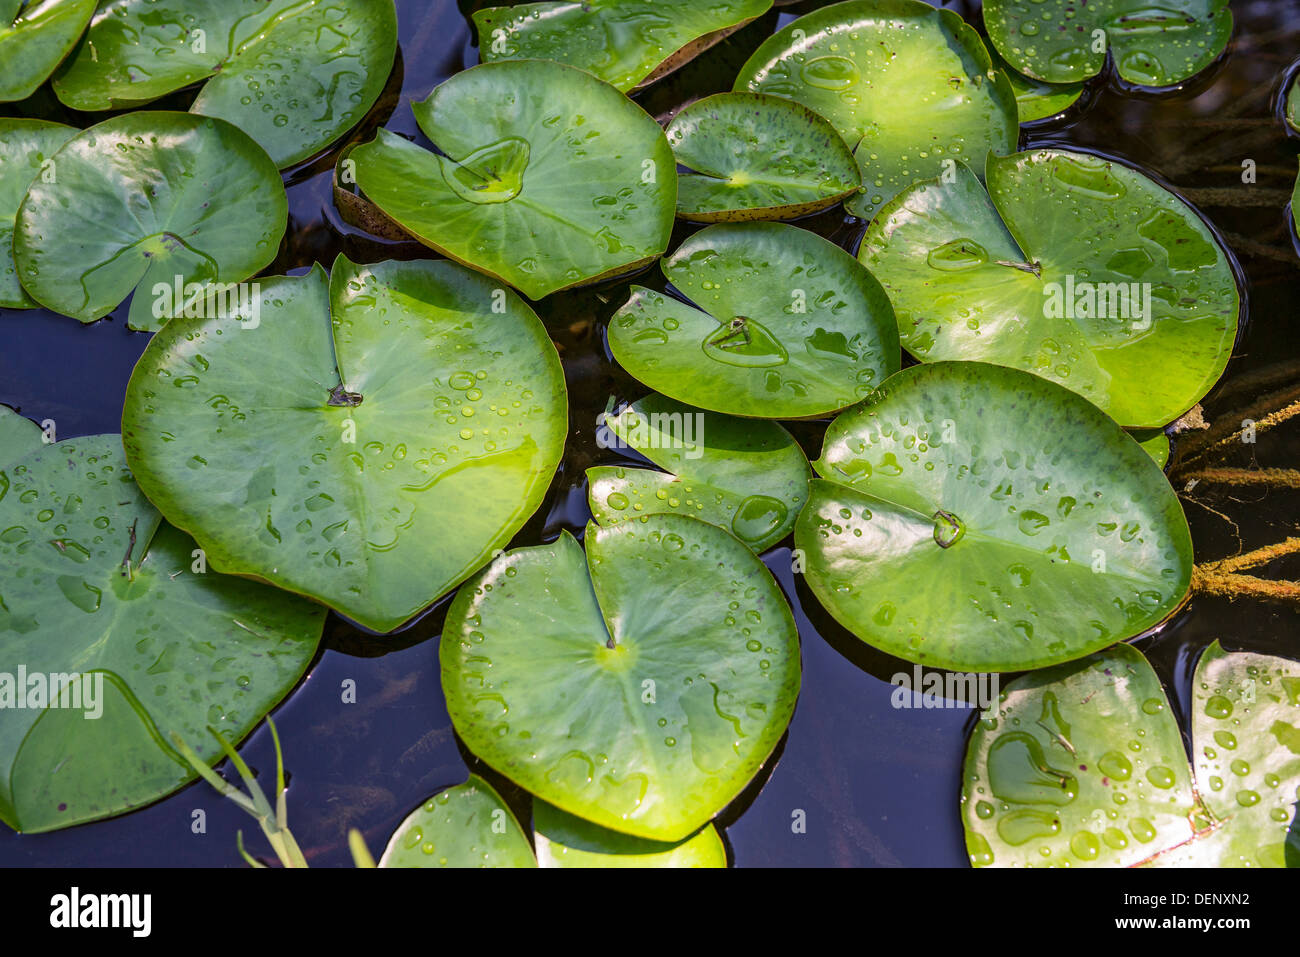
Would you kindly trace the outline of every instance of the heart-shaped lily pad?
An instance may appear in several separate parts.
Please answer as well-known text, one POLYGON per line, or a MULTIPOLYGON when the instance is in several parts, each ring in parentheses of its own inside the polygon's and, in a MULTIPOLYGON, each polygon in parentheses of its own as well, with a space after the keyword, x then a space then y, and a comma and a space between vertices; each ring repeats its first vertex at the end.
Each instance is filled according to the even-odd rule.
POLYGON ((0 307, 15 308, 32 308, 37 305, 23 290, 16 271, 13 254, 13 239, 14 225, 20 205, 33 180, 54 175, 55 167, 49 162, 56 151, 79 131, 74 128, 44 121, 18 118, 0 118, 0 307))
POLYGON ((788 605, 770 573, 746 546, 724 531, 698 520, 676 515, 654 515, 604 528, 588 525, 585 552, 566 531, 555 543, 507 552, 459 592, 449 609, 440 649, 443 686, 454 727, 472 752, 538 797, 597 825, 655 841, 681 841, 704 825, 738 795, 772 753, 793 712, 800 676, 797 632, 788 605))
POLYGON ((96 0, 0 0, 0 61, 5 65, 0 74, 0 102, 23 100, 30 96, 54 71, 73 48, 89 23, 96 8, 96 0))
POLYGON ((482 65, 455 75, 413 108, 418 124, 439 151, 435 154, 383 129, 376 140, 353 149, 357 182, 366 197, 416 238, 447 256, 513 285, 534 300, 572 286, 643 266, 666 251, 674 219, 676 178, 673 154, 657 122, 616 90, 579 70, 548 61, 509 61, 482 65), (499 104, 486 112, 483 104, 499 104))
POLYGON ((679 174, 678 215, 688 220, 707 222, 792 218, 822 210, 856 193, 861 188, 861 176, 851 151, 827 120, 793 100, 761 94, 731 93, 709 96, 686 107, 667 125, 666 134, 679 164, 690 171, 679 174))
POLYGON ((533 804, 534 836, 538 866, 564 868, 726 868, 726 851, 719 834, 713 824, 708 824, 693 836, 677 844, 651 841, 608 830, 569 814, 539 799, 533 804))
POLYGON ((1075 104, 1082 95, 1084 88, 1082 82, 1066 83, 1049 83, 1026 76, 1013 68, 994 50, 990 50, 994 65, 1006 75, 1016 100, 1019 122, 1023 124, 1059 116, 1075 104))
POLYGON ((276 254, 287 223, 287 201, 280 175, 263 150, 243 132, 223 120, 173 112, 139 112, 111 118, 74 136, 51 158, 48 171, 32 182, 17 215, 13 252, 21 283, 33 300, 54 311, 90 323, 108 314, 135 290, 129 320, 131 328, 153 331, 182 308, 191 288, 217 283, 233 287, 265 267, 276 254))
POLYGON ((732 0, 703 4, 695 0, 585 0, 581 2, 540 2, 482 9, 474 13, 482 61, 531 58, 557 61, 586 71, 626 92, 658 80, 771 8, 773 0, 732 0))
POLYGON ((1207 225, 1182 200, 1136 170, 1100 157, 1058 150, 1042 150, 989 158, 987 192, 970 170, 960 167, 953 178, 913 186, 889 204, 869 227, 858 255, 887 289, 896 313, 904 348, 922 360, 971 359, 1021 368, 1051 379, 1087 397, 1126 427, 1160 427, 1178 418, 1207 393, 1225 369, 1235 340, 1240 300, 1231 262, 1207 225))
POLYGON ((132 479, 116 434, 70 440, 44 447, 0 471, 0 698, 0 820, 21 831, 47 831, 117 814, 156 800, 195 778, 187 762, 166 742, 173 731, 196 746, 207 761, 221 752, 206 728, 211 727, 237 742, 298 682, 316 652, 325 614, 320 606, 250 581, 220 575, 207 567, 190 537, 163 522, 132 479))
POLYGON ((466 783, 439 792, 406 818, 393 834, 378 864, 380 868, 484 868, 532 868, 538 865, 528 838, 511 811, 491 785, 477 775, 471 775, 466 783))
POLYGON ((1137 443, 1090 403, 1047 380, 1011 369, 978 363, 937 363, 913 367, 890 379, 872 398, 837 418, 829 427, 810 498, 795 528, 795 545, 806 554, 808 585, 834 617, 862 640, 890 654, 927 665, 965 671, 1016 671, 1068 661, 1143 632, 1173 613, 1189 590, 1192 561, 1191 537, 1178 500, 1161 470, 1137 443))
POLYGON ((194 113, 221 118, 247 132, 282 169, 315 155, 358 123, 376 101, 392 70, 397 47, 397 23, 393 0, 116 0, 102 5, 79 48, 53 83, 58 97, 71 108, 86 111, 118 109, 142 105, 174 91, 204 82, 190 109, 194 113))
POLYGON ((746 223, 710 225, 687 240, 660 266, 667 279, 695 305, 640 287, 633 287, 632 298, 612 317, 608 328, 609 346, 615 358, 627 371, 654 390, 700 408, 749 417, 789 418, 813 416, 842 409, 861 399, 900 367, 901 357, 892 309, 881 285, 846 252, 814 233, 781 223, 746 223))
POLYGON ((447 261, 389 262, 360 267, 340 256, 329 279, 318 264, 307 277, 263 279, 260 290, 261 321, 255 326, 232 317, 173 320, 149 343, 130 380, 123 419, 126 449, 142 488, 170 520, 194 534, 219 570, 256 577, 323 602, 370 629, 389 632, 465 579, 511 538, 537 507, 561 458, 567 422, 567 398, 558 356, 542 325, 525 303, 469 270, 447 261))
POLYGON ((590 508, 597 522, 606 525, 652 513, 686 514, 726 529, 759 554, 788 535, 808 495, 810 469, 805 454, 788 432, 775 422, 747 420, 699 410, 653 394, 604 419, 608 427, 621 441, 666 471, 604 466, 587 469, 590 508))
POLYGON ((1019 130, 1014 95, 1005 76, 994 67, 979 35, 953 11, 935 8, 919 0, 852 0, 820 9, 795 20, 764 43, 740 71, 734 89, 773 94, 794 99, 828 119, 853 150, 862 174, 863 191, 845 203, 849 212, 867 219, 904 187, 940 174, 955 161, 981 168, 989 152, 1008 153, 1015 149, 1019 130))
POLYGON ((1074 0, 984 0, 984 22, 993 46, 1016 70, 1036 79, 1054 83, 1081 81, 1101 73, 1110 52, 1122 80, 1145 87, 1172 87, 1189 79, 1211 65, 1224 50, 1232 33, 1233 19, 1226 0, 1164 0, 1156 5, 1147 0, 1097 0, 1082 6, 1074 0))
POLYGON ((963 779, 962 809, 968 851, 974 866, 1300 866, 1300 831, 1297 827, 1296 799, 1300 792, 1300 664, 1258 654, 1225 653, 1216 641, 1202 656, 1193 679, 1192 746, 1195 757, 1195 791, 1178 726, 1156 674, 1138 650, 1123 644, 1083 660, 1018 678, 1005 689, 996 713, 987 713, 977 725, 968 748, 963 779))

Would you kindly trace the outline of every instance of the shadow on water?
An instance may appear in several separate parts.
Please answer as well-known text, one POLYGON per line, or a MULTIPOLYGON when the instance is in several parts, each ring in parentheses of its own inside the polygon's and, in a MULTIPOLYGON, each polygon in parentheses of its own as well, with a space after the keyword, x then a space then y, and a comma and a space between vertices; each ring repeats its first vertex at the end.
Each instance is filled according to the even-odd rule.
MULTIPOLYGON (((966 860, 958 811, 962 757, 973 713, 969 707, 900 709, 892 706, 890 677, 912 667, 868 648, 830 619, 793 572, 788 540, 764 556, 795 610, 802 643, 803 689, 793 724, 766 770, 721 816, 730 854, 737 865, 962 866, 966 860)), ((1093 84, 1084 107, 1024 132, 1025 144, 1059 143, 1116 155, 1159 176, 1199 208, 1236 253, 1250 291, 1250 318, 1225 378, 1203 404, 1207 420, 1233 415, 1261 389, 1300 383, 1300 269, 1286 207, 1295 178, 1300 142, 1287 136, 1278 118, 1280 82, 1300 51, 1300 0, 1255 0, 1235 5, 1237 36, 1214 72, 1183 90, 1157 97, 1125 94, 1104 83, 1093 84), (1242 184, 1244 162, 1252 160, 1258 182, 1242 184)), ((289 819, 312 865, 347 865, 346 831, 358 826, 377 855, 398 822, 436 790, 464 781, 468 767, 489 777, 526 821, 527 798, 463 749, 450 724, 440 689, 437 640, 450 598, 444 598, 396 636, 373 636, 331 615, 318 659, 309 676, 276 713, 292 777, 289 819)), ((338 151, 382 125, 419 141, 410 104, 478 58, 463 11, 450 0, 397 0, 403 51, 388 91, 349 140, 289 173, 290 230, 270 274, 300 270, 344 253, 357 262, 431 257, 419 244, 379 241, 342 222, 332 203, 331 172, 338 151)), ((149 337, 125 329, 126 306, 89 327, 42 311, 0 310, 6 334, 0 357, 0 400, 38 421, 54 418, 60 438, 118 430, 127 377, 149 337)), ((560 294, 536 304, 564 360, 571 407, 569 446, 544 505, 515 539, 516 545, 552 540, 565 528, 580 536, 588 519, 584 470, 594 464, 628 459, 596 445, 596 417, 612 399, 635 400, 647 391, 610 361, 603 326, 627 297, 632 276, 591 289, 560 294)), ((53 834, 21 837, 0 828, 0 864, 239 865, 233 834, 251 824, 236 807, 200 784, 130 815, 53 834), (195 834, 197 810, 206 812, 206 830, 195 834)), ((1293 606, 1198 597, 1172 623, 1138 643, 1169 687, 1185 722, 1195 659, 1216 638, 1227 647, 1300 657, 1300 621, 1293 606)), ((1280 541, 1297 528, 1300 488, 1198 484, 1188 492, 1178 480, 1201 562, 1280 541)), ((772 29, 821 4, 808 2, 772 13, 636 98, 652 115, 663 116, 690 99, 727 89, 741 63, 772 29)), ((1284 426, 1227 451, 1222 464, 1244 468, 1300 466, 1300 428, 1284 426)), ((800 223, 852 251, 863 225, 832 210, 800 223)), ((6 110, 88 126, 100 117, 65 112, 47 91, 6 110)), ((275 767, 268 732, 260 727, 241 750, 256 770, 275 767)), ((824 423, 796 423, 791 429, 812 457, 818 454, 824 423)), ((1292 554, 1256 571, 1266 577, 1300 578, 1300 559, 1292 554)), ((662 289, 662 276, 652 267, 634 281, 662 289)), ((163 108, 185 109, 193 91, 168 97, 163 108)), ((977 24, 976 3, 949 3, 977 24)), ((678 225, 673 246, 699 227, 678 225)))

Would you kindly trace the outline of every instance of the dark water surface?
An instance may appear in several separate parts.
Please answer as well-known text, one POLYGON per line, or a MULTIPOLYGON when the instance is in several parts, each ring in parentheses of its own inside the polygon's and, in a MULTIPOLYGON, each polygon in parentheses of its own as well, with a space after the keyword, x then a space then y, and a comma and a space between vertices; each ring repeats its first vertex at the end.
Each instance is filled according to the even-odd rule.
MULTIPOLYGON (((966 859, 958 810, 961 763, 972 714, 968 709, 897 710, 891 706, 889 676, 912 667, 864 646, 832 621, 791 572, 788 541, 764 556, 793 604, 803 646, 803 689, 789 733, 768 769, 720 819, 736 865, 964 866, 966 859), (806 816, 806 833, 791 830, 798 810, 806 816)), ((1159 176, 1197 205, 1237 254, 1248 285, 1249 319, 1225 378, 1204 403, 1207 420, 1241 422, 1246 404, 1276 392, 1275 407, 1300 400, 1300 263, 1286 212, 1300 141, 1288 138, 1276 113, 1283 75, 1300 54, 1300 0, 1256 0, 1233 4, 1238 30, 1224 60, 1185 91, 1156 98, 1097 86, 1084 109, 1053 125, 1026 131, 1022 144, 1056 143, 1107 152, 1159 176), (1245 159, 1256 163, 1258 183, 1241 183, 1245 159)), ((358 826, 377 855, 400 820, 436 790, 464 781, 468 767, 494 780, 514 802, 521 796, 462 749, 451 727, 440 689, 436 645, 447 598, 414 625, 395 636, 372 637, 331 614, 321 654, 307 678, 274 714, 286 752, 291 827, 312 865, 350 865, 345 832, 358 826), (357 703, 341 703, 341 686, 356 681, 357 703)), ((89 326, 43 311, 0 310, 0 400, 36 420, 55 419, 60 439, 118 430, 126 381, 149 337, 127 330, 125 305, 109 319, 89 326)), ((253 854, 269 854, 254 821, 200 782, 140 812, 51 834, 22 837, 0 827, 0 865, 239 865, 234 831, 243 829, 253 854), (206 834, 190 831, 195 809, 207 812, 206 834)), ((646 391, 609 360, 601 327, 628 296, 627 279, 586 291, 556 295, 536 305, 564 359, 570 393, 571 429, 565 460, 545 503, 513 545, 550 541, 564 528, 580 534, 586 522, 584 469, 619 459, 594 441, 595 418, 611 398, 636 399, 646 391)), ((1300 657, 1298 606, 1275 602, 1197 598, 1158 634, 1139 639, 1186 720, 1192 670, 1199 653, 1216 637, 1228 648, 1300 657)), ((369 140, 378 124, 418 138, 410 103, 477 59, 465 16, 476 4, 443 0, 398 0, 402 54, 388 94, 350 141, 369 140)), ((359 262, 433 256, 420 245, 378 242, 342 222, 330 198, 335 150, 289 174, 290 224, 284 247, 267 274, 303 271, 342 252, 359 262)), ((1204 480, 1182 495, 1201 563, 1278 542, 1300 529, 1300 489, 1218 485, 1204 480)), ((771 14, 636 99, 659 116, 695 97, 727 89, 745 57, 775 26, 824 3, 807 2, 771 14)), ((1259 434, 1257 444, 1235 444, 1212 464, 1248 468, 1300 468, 1299 420, 1259 434)), ((834 211, 801 223, 855 251, 863 227, 834 211)), ((45 89, 30 101, 3 109, 87 126, 101 116, 69 115, 45 89)), ((274 765, 269 733, 263 725, 240 749, 265 782, 274 765)), ((1269 579, 1300 579, 1300 557, 1292 556, 1252 570, 1269 579)), ((818 453, 824 424, 800 423, 794 430, 809 452, 818 453)), ((158 107, 185 109, 193 93, 171 96, 158 107)), ((948 3, 978 24, 977 3, 948 3)), ((636 278, 643 285, 662 283, 655 269, 636 278)), ((694 227, 678 227, 674 248, 694 227)), ((1174 481, 1183 491, 1189 465, 1174 481)))

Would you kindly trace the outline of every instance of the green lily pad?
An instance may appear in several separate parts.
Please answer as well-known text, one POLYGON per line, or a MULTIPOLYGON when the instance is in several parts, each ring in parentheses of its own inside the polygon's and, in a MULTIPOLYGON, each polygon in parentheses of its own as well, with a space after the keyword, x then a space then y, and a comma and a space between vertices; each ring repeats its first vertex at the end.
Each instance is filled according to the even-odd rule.
POLYGON ((1222 374, 1235 341, 1240 299, 1230 260, 1206 224, 1182 200, 1136 170, 1100 157, 1058 150, 1038 150, 988 160, 988 192, 968 169, 960 168, 952 182, 922 183, 902 193, 870 224, 858 255, 885 287, 895 308, 904 348, 922 360, 969 359, 1022 368, 1055 381, 1089 398, 1125 427, 1161 427, 1182 415, 1206 394, 1222 374))
POLYGON ((1005 74, 1016 99, 1019 122, 1023 124, 1059 116, 1074 105, 1082 95, 1084 87, 1083 82, 1065 83, 1049 83, 1026 76, 1013 68, 994 50, 990 50, 994 65, 1005 74))
POLYGON ((186 295, 160 297, 159 290, 196 285, 241 283, 273 261, 287 223, 287 201, 280 175, 263 150, 242 131, 222 120, 172 112, 139 112, 114 117, 77 134, 52 156, 51 175, 32 182, 17 214, 13 253, 21 283, 33 300, 54 311, 89 323, 106 316, 135 290, 128 320, 132 329, 154 331, 183 307, 186 295))
POLYGON ((1168 464, 1171 453, 1171 445, 1169 437, 1163 429, 1147 429, 1145 430, 1133 430, 1129 433, 1162 469, 1168 464))
POLYGON ((909 368, 889 380, 872 398, 839 416, 829 427, 808 503, 795 526, 795 544, 805 554, 808 585, 834 618, 867 643, 895 656, 930 666, 976 672, 1025 670, 1078 658, 1152 628, 1175 610, 1189 590, 1192 564, 1191 539, 1181 505, 1160 469, 1137 443, 1090 403, 1049 381, 1015 370, 978 363, 937 363, 909 368))
POLYGON ((654 513, 686 514, 726 529, 759 554, 789 534, 807 497, 811 471, 805 454, 789 433, 776 422, 747 420, 698 410, 661 396, 651 395, 604 419, 609 428, 621 441, 666 471, 604 466, 588 469, 589 501, 593 516, 602 526, 654 513))
POLYGON ((397 48, 397 23, 393 0, 151 0, 115 0, 95 18, 79 48, 53 82, 61 102, 76 110, 95 111, 136 107, 197 83, 205 83, 191 106, 191 112, 230 121, 256 140, 282 169, 317 154, 358 123, 376 101, 392 70, 397 48))
POLYGON ((702 409, 750 417, 787 418, 814 416, 842 409, 861 399, 901 366, 901 358, 892 309, 879 283, 845 251, 813 233, 780 223, 715 224, 698 232, 661 263, 662 274, 695 305, 634 285, 631 298, 612 318, 607 331, 612 355, 628 372, 654 390, 702 409))
POLYGON ((1072 0, 985 0, 983 8, 985 27, 993 46, 1019 72, 1050 83, 1083 81, 1100 73, 1110 52, 1122 80, 1145 87, 1164 87, 1178 85, 1206 69, 1223 52, 1232 34, 1233 18, 1226 0, 1163 0, 1158 6, 1147 0, 1097 0, 1083 7, 1072 0))
POLYGON ((540 2, 482 9, 472 14, 479 38, 480 56, 484 62, 524 59, 554 60, 585 71, 625 92, 658 80, 771 8, 773 0, 728 0, 703 5, 695 0, 586 0, 582 2, 540 2))
POLYGON ((858 192, 862 179, 852 152, 827 120, 792 100, 760 94, 724 93, 704 98, 684 108, 667 126, 666 133, 679 165, 692 171, 679 173, 678 216, 689 220, 707 222, 793 218, 822 210, 858 192))
POLYGON ((1195 790, 1178 726, 1156 674, 1138 650, 1123 644, 1077 662, 1019 677, 1004 690, 997 713, 986 713, 977 725, 968 748, 963 777, 962 813, 969 855, 974 866, 1300 866, 1300 832, 1296 827, 1296 799, 1300 792, 1300 664, 1275 657, 1243 653, 1226 654, 1216 641, 1202 656, 1193 679, 1192 746, 1195 757, 1195 790))
POLYGON ((381 868, 483 867, 504 868, 535 868, 537 864, 532 847, 525 833, 511 811, 491 785, 477 775, 471 775, 466 783, 441 791, 404 819, 392 836, 378 864, 381 868))
POLYGON ((116 434, 67 440, 35 451, 0 472, 0 673, 0 820, 23 832, 47 831, 114 815, 157 800, 195 778, 193 770, 167 742, 175 731, 210 762, 222 753, 207 727, 237 742, 297 684, 315 654, 325 618, 323 608, 264 586, 204 569, 192 539, 164 522, 131 478, 116 434), (73 680, 62 698, 47 691, 53 674, 73 680))
MULTIPOLYGON (((35 423, 6 406, 0 406, 0 468, 40 449, 42 445, 42 431, 35 423)), ((1 502, 8 487, 4 482, 0 482, 0 500, 1 502)))
POLYGON ((30 96, 54 71, 73 48, 89 23, 96 8, 96 0, 0 0, 0 62, 6 64, 0 78, 0 102, 23 100, 30 96))
POLYGON ((845 202, 849 213, 870 219, 884 203, 912 183, 938 176, 955 161, 981 168, 989 152, 1008 153, 1015 150, 1019 131, 1014 94, 1004 74, 995 69, 979 35, 953 11, 935 8, 919 0, 850 0, 803 15, 766 41, 743 67, 733 88, 788 97, 827 118, 852 148, 861 171, 864 191, 845 202))
POLYGON ((567 425, 567 396, 558 356, 539 319, 516 295, 499 296, 490 281, 454 263, 421 261, 358 266, 340 256, 329 279, 318 264, 307 277, 263 279, 260 292, 261 322, 247 329, 239 318, 174 319, 149 343, 129 382, 123 420, 127 453, 143 489, 171 521, 195 534, 215 568, 264 580, 323 602, 370 629, 390 632, 465 579, 511 538, 537 508, 560 461, 567 425))
POLYGON ((1300 132, 1300 74, 1297 74, 1297 78, 1292 80, 1286 92, 1284 106, 1284 114, 1287 125, 1295 132, 1300 132))
POLYGON ((1160 682, 1143 656, 1129 645, 1122 644, 1082 660, 1017 678, 1004 689, 998 709, 978 722, 968 747, 963 774, 962 812, 968 853, 974 866, 1130 866, 1191 837, 1195 798, 1183 743, 1160 682))
POLYGON ((710 823, 688 839, 674 844, 647 840, 608 830, 566 813, 541 800, 534 802, 534 838, 539 866, 564 868, 726 868, 726 850, 715 827, 710 823))
POLYGON ((788 605, 770 573, 746 546, 724 531, 699 520, 677 515, 653 515, 604 528, 588 525, 585 552, 566 531, 555 543, 508 551, 459 592, 449 609, 440 649, 443 688, 454 727, 473 753, 538 797, 599 826, 655 841, 678 842, 699 829, 738 795, 768 759, 791 718, 800 680, 798 636, 788 605))
POLYGON ((1192 736, 1197 792, 1218 824, 1216 838, 1197 850, 1200 866, 1300 867, 1300 829, 1297 825, 1297 800, 1300 796, 1300 663, 1272 656, 1249 653, 1226 653, 1216 641, 1200 658, 1193 681, 1192 736))
POLYGON ((34 308, 37 304, 22 289, 14 264, 13 245, 14 224, 24 196, 35 178, 52 176, 55 168, 47 164, 55 152, 79 131, 73 128, 40 120, 14 118, 0 118, 0 307, 15 308, 34 308))
POLYGON ((354 148, 357 182, 366 197, 416 238, 444 255, 517 287, 532 299, 642 266, 666 251, 674 220, 676 177, 672 152, 659 125, 626 97, 582 71, 547 61, 512 61, 481 65, 455 75, 413 108, 417 122, 439 151, 435 154, 383 129, 375 141, 354 148), (502 104, 485 113, 483 103, 502 104))

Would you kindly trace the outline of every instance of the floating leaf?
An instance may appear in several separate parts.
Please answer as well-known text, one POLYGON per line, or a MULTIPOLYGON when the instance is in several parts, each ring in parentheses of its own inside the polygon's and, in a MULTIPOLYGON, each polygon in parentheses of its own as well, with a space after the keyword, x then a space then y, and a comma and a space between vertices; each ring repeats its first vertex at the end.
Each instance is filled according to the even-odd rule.
POLYGON ((375 103, 392 70, 397 48, 397 23, 393 0, 174 0, 112 0, 93 21, 80 47, 53 83, 59 99, 74 110, 93 111, 135 107, 204 81, 190 111, 227 120, 256 140, 282 169, 312 157, 356 125, 375 103))
POLYGON ((1207 393, 1224 370, 1234 344, 1240 301, 1232 265, 1209 228, 1182 200, 1136 170, 1100 157, 1057 150, 1038 150, 988 160, 988 192, 968 169, 960 168, 953 181, 918 184, 895 198, 869 227, 858 255, 885 286, 896 312, 904 347, 922 360, 971 359, 1026 369, 1083 394, 1126 427, 1160 427, 1178 418, 1207 393))
POLYGON ((1191 836, 1195 798, 1182 740, 1157 676, 1138 650, 1121 644, 1083 660, 1019 677, 1006 687, 998 709, 978 722, 968 747, 963 776, 962 812, 968 853, 974 866, 1130 866, 1191 836))
POLYGON ((483 867, 534 868, 537 864, 529 840, 514 815, 495 790, 482 778, 471 774, 466 783, 441 791, 404 819, 392 836, 379 862, 381 868, 483 867))
POLYGON ((753 421, 698 410, 653 394, 604 419, 608 427, 621 441, 666 471, 605 466, 588 469, 589 503, 594 517, 602 526, 652 513, 686 514, 726 529, 759 554, 789 534, 807 497, 810 469, 805 454, 788 432, 775 422, 753 421))
POLYGON ((778 223, 710 225, 687 240, 661 266, 663 273, 695 305, 634 285, 631 299, 609 321, 609 346, 616 360, 635 377, 656 391, 701 408, 743 416, 777 418, 807 417, 837 411, 859 400, 899 367, 901 359, 892 309, 879 283, 844 250, 810 232, 778 223))
POLYGON ((858 191, 862 180, 852 153, 828 121, 792 100, 759 94, 732 93, 710 96, 688 106, 676 115, 665 130, 679 165, 692 171, 679 174, 678 215, 688 220, 707 222, 793 218, 822 210, 858 191))
POLYGON ((541 800, 534 802, 534 838, 539 866, 565 868, 726 868, 726 850, 715 827, 710 823, 688 839, 675 844, 651 841, 608 830, 568 814, 541 800))
POLYGON ((1295 814, 1300 787, 1300 665, 1286 659, 1247 653, 1225 653, 1216 640, 1202 656, 1193 679, 1192 747, 1195 757, 1195 790, 1178 726, 1156 674, 1141 653, 1124 643, 1078 662, 1019 677, 1006 688, 997 714, 986 713, 977 725, 968 748, 963 779, 962 809, 968 851, 975 866, 1235 866, 1300 867, 1300 831, 1295 814))
POLYGON ((790 720, 799 686, 799 639, 789 607, 770 573, 746 546, 720 528, 678 515, 654 515, 604 528, 588 525, 584 549, 565 531, 555 543, 509 551, 459 591, 448 612, 440 650, 443 686, 453 725, 471 752, 543 800, 600 826, 656 841, 676 843, 696 831, 734 799, 768 759, 790 720))
MULTIPOLYGON (((35 423, 6 406, 0 406, 0 468, 17 461, 24 456, 40 449, 42 445, 42 431, 35 423)), ((0 481, 0 500, 2 502, 7 485, 0 481)))
POLYGON ((995 67, 1005 73, 1016 100, 1019 122, 1024 124, 1059 116, 1076 104, 1082 95, 1084 88, 1082 82, 1066 83, 1049 83, 1026 76, 1013 68, 994 50, 989 50, 995 67))
POLYGON ((19 277, 29 296, 51 310, 89 323, 106 316, 135 290, 129 320, 130 328, 153 331, 175 313, 189 295, 160 297, 160 290, 242 282, 269 264, 276 254, 287 223, 287 198, 278 172, 263 150, 243 132, 222 120, 170 112, 140 112, 114 117, 75 135, 50 159, 49 173, 33 181, 17 214, 14 254, 19 277))
POLYGON ((1289 127, 1296 132, 1300 132, 1300 73, 1291 82, 1286 93, 1284 107, 1284 116, 1289 127))
POLYGON ((1073 0, 985 0, 983 10, 986 29, 993 46, 1019 72, 1048 83, 1078 82, 1100 74, 1110 53, 1122 80, 1145 87, 1164 87, 1178 85, 1206 69, 1223 52, 1232 33, 1233 19, 1226 0, 1164 0, 1157 6, 1146 0, 1104 0, 1081 6, 1073 0))
POLYGON ((37 120, 14 118, 0 118, 0 307, 17 308, 33 308, 37 304, 23 291, 14 265, 13 248, 14 223, 24 196, 35 179, 52 176, 54 168, 50 161, 54 153, 79 131, 64 125, 37 120))
POLYGON ((647 85, 672 72, 772 7, 772 0, 728 0, 704 5, 695 0, 586 0, 582 2, 538 2, 486 8, 473 13, 482 61, 533 59, 553 60, 584 70, 625 92, 647 85))
POLYGON ((498 294, 490 281, 453 263, 420 261, 357 266, 340 256, 329 279, 318 264, 307 277, 264 279, 256 311, 265 314, 255 326, 234 316, 173 320, 148 345, 130 380, 123 420, 127 452, 143 488, 169 519, 194 534, 219 570, 256 577, 323 602, 368 628, 389 632, 465 579, 511 538, 539 505, 562 455, 568 404, 558 356, 538 318, 516 295, 498 294))
POLYGON ((439 152, 435 154, 383 129, 376 140, 353 149, 358 184, 366 197, 416 238, 445 255, 515 286, 534 300, 568 287, 637 268, 660 256, 667 247, 674 219, 676 177, 673 156, 663 132, 648 115, 616 90, 581 71, 543 60, 484 64, 458 74, 438 87, 427 100, 412 105, 417 121, 439 152), (485 112, 484 103, 501 104, 485 112))
POLYGON ((0 0, 0 62, 4 62, 4 69, 0 76, 0 102, 23 100, 30 96, 53 72, 73 48, 89 23, 96 8, 96 0, 0 0))
POLYGON ((1015 98, 1006 77, 995 69, 979 35, 952 10, 937 9, 919 0, 853 0, 819 9, 796 20, 765 42, 742 68, 734 89, 779 95, 799 102, 828 119, 852 148, 861 171, 864 190, 845 204, 850 213, 867 219, 906 186, 939 175, 953 162, 965 162, 981 170, 988 152, 1009 153, 1017 147, 1018 127, 1015 98))
POLYGON ((192 539, 163 521, 135 484, 123 458, 119 435, 68 440, 38 450, 0 472, 0 596, 0 802, 0 818, 16 830, 46 831, 115 815, 159 799, 196 777, 168 742, 171 732, 194 744, 209 764, 221 753, 207 727, 238 741, 296 685, 316 652, 325 614, 319 606, 264 586, 206 569, 192 539))
POLYGON ((807 584, 836 619, 862 640, 890 654, 930 666, 977 672, 1025 670, 1071 660, 1143 632, 1173 613, 1189 590, 1192 562, 1191 540, 1184 514, 1164 474, 1141 447, 1091 404, 1049 381, 1015 370, 978 363, 937 363, 909 368, 893 377, 869 400, 839 416, 829 427, 810 498, 795 528, 795 545, 807 555, 807 584))
POLYGON ((1169 437, 1163 429, 1149 429, 1145 430, 1134 430, 1129 433, 1162 469, 1168 464, 1171 452, 1171 445, 1169 437))

